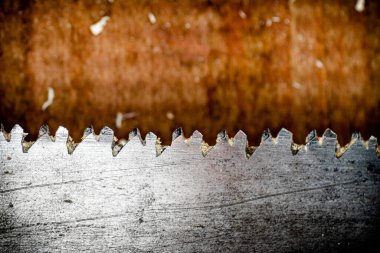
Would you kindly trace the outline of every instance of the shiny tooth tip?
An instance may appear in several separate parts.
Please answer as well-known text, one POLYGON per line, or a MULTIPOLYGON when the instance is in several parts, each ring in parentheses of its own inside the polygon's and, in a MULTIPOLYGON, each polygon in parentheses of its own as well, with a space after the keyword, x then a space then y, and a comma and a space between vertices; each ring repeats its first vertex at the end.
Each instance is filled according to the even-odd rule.
POLYGON ((129 134, 128 139, 130 141, 136 141, 142 144, 143 144, 143 142, 140 132, 138 128, 134 128, 129 134))
POLYGON ((17 124, 12 128, 11 133, 11 135, 16 134, 16 135, 23 134, 24 132, 23 128, 19 125, 17 124))
POLYGON ((151 141, 156 142, 157 138, 157 136, 152 132, 148 132, 145 137, 145 141, 147 142, 151 141))
POLYGON ((172 136, 172 141, 175 141, 178 137, 183 136, 183 132, 182 128, 177 128, 177 129, 173 131, 172 136))
POLYGON ((316 143, 318 142, 318 137, 317 132, 315 129, 313 130, 308 134, 306 138, 306 142, 307 144, 316 143))
POLYGON ((269 128, 268 128, 264 130, 261 138, 261 142, 268 142, 272 141, 272 136, 270 132, 269 128))
POLYGON ((354 132, 351 137, 352 140, 355 140, 353 139, 358 140, 362 140, 362 138, 360 132, 354 132))
POLYGON ((324 139, 328 138, 326 139, 337 139, 337 137, 336 133, 331 130, 332 129, 327 128, 323 134, 322 138, 323 137, 324 139))
POLYGON ((228 135, 226 130, 224 130, 220 131, 217 135, 217 137, 216 142, 219 143, 228 143, 229 139, 228 135))
POLYGON ((133 128, 131 132, 129 134, 129 138, 130 140, 137 136, 141 137, 140 132, 138 128, 133 128))
POLYGON ((114 133, 112 129, 106 126, 102 128, 99 135, 99 141, 106 142, 113 142, 114 140, 114 133))
POLYGON ((55 137, 56 141, 59 140, 67 140, 68 138, 68 130, 65 128, 61 126, 59 126, 55 134, 55 137))
POLYGON ((292 141, 293 135, 290 131, 284 128, 282 128, 279 132, 276 139, 278 139, 276 140, 280 142, 283 141, 292 141))
POLYGON ((242 130, 239 130, 235 135, 233 139, 234 139, 234 145, 237 146, 235 145, 247 146, 248 143, 247 136, 242 130))
POLYGON ((28 133, 24 133, 24 131, 22 127, 20 125, 16 124, 12 129, 10 133, 10 140, 11 142, 16 141, 23 140, 27 134, 28 133))
POLYGON ((39 138, 45 135, 49 135, 50 133, 48 125, 45 124, 41 126, 39 130, 39 136, 38 136, 39 138))
POLYGON ((203 135, 197 130, 195 130, 191 136, 190 139, 190 143, 197 144, 202 143, 203 141, 203 135))
POLYGON ((372 150, 376 150, 378 144, 377 142, 377 138, 373 136, 370 136, 370 137, 367 142, 368 149, 372 150))
POLYGON ((84 131, 83 135, 82 140, 86 139, 89 135, 93 135, 94 133, 94 129, 93 131, 92 125, 91 127, 87 127, 84 131))

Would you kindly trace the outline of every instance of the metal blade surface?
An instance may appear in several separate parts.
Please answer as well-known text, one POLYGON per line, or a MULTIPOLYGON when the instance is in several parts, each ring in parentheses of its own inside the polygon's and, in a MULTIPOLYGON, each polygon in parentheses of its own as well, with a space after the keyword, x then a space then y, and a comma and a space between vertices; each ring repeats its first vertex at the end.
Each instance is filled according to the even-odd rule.
POLYGON ((350 144, 336 152, 337 143, 336 134, 327 129, 322 137, 310 134, 305 145, 294 148, 291 133, 283 128, 275 139, 267 130, 263 135, 261 145, 255 148, 253 154, 247 153, 247 136, 241 131, 230 139, 225 131, 218 134, 216 146, 210 147, 203 143, 201 133, 196 131, 189 139, 185 138, 181 129, 174 131, 172 144, 167 147, 160 146, 156 135, 149 133, 143 141, 137 129, 133 131, 126 145, 117 145, 111 128, 105 128, 96 136, 91 128, 86 129, 83 140, 77 145, 71 144, 67 129, 60 127, 53 139, 46 128, 42 129, 40 137, 31 145, 22 144, 25 133, 16 125, 8 136, 4 131, 0 135, 0 251, 41 252, 67 251, 182 252, 282 252, 306 251, 323 252, 327 250, 341 251, 365 245, 378 228, 380 196, 380 160, 376 153, 377 141, 373 136, 366 143, 356 134, 350 144))

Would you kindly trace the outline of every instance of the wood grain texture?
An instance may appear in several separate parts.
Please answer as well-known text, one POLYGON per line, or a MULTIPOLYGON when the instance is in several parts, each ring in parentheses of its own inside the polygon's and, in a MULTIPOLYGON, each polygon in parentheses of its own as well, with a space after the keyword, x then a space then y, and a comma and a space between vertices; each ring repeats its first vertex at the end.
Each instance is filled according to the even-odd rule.
POLYGON ((378 215, 380 200, 380 161, 375 152, 377 141, 373 138, 369 140, 367 150, 359 139, 338 159, 335 155, 336 136, 327 130, 319 142, 312 139, 293 156, 291 150, 292 134, 283 129, 275 139, 268 135, 250 158, 245 158, 246 136, 242 131, 231 142, 225 134, 219 135, 218 142, 204 157, 201 151, 202 136, 196 132, 187 142, 181 132, 160 155, 156 156, 156 136, 149 133, 143 146, 138 135, 131 138, 116 156, 112 156, 113 131, 107 128, 97 137, 90 131, 70 156, 66 144, 68 133, 63 127, 58 130, 54 143, 48 134, 41 136, 25 154, 22 150, 23 129, 14 127, 9 141, 0 133, 0 252, 67 252, 71 251, 110 252, 292 252, 297 251, 340 252, 362 248, 369 245, 378 227, 378 215))

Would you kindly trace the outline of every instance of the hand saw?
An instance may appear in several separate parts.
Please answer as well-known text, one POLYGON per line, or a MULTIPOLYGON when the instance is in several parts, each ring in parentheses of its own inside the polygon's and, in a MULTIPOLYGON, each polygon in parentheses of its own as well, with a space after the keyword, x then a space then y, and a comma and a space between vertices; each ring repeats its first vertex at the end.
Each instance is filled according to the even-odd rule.
POLYGON ((78 144, 73 143, 66 129, 61 126, 52 138, 47 127, 41 127, 39 138, 33 143, 24 142, 25 133, 18 124, 8 134, 2 129, 0 135, 0 252, 54 252, 58 251, 157 252, 321 252, 331 251, 339 252, 362 249, 377 242, 375 236, 379 229, 380 177, 380 160, 377 154, 377 139, 373 137, 364 142, 359 134, 354 134, 350 143, 344 147, 338 146, 336 134, 328 128, 320 138, 314 130, 307 136, 305 145, 295 145, 292 140, 292 133, 283 128, 274 139, 268 130, 264 131, 260 145, 254 148, 248 147, 247 136, 241 130, 231 139, 225 131, 218 134, 215 146, 208 146, 202 139, 202 134, 196 130, 187 140, 180 128, 174 131, 171 146, 162 146, 156 135, 148 133, 143 140, 137 128, 132 131, 126 144, 117 142, 111 129, 106 126, 97 136, 91 128, 86 129, 82 141, 78 144))

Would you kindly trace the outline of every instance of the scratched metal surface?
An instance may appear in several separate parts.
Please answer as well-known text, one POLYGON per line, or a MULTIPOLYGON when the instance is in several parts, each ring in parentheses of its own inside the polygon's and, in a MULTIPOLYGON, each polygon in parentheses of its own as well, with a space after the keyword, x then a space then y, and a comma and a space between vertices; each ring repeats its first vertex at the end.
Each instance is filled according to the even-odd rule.
POLYGON ((157 156, 155 134, 147 134, 143 146, 139 134, 131 134, 129 141, 116 156, 112 156, 113 132, 106 127, 98 137, 88 130, 86 136, 70 155, 67 150, 68 131, 60 127, 53 142, 47 133, 43 135, 24 153, 22 148, 23 130, 16 125, 8 139, 0 132, 0 252, 66 252, 70 251, 143 252, 292 252, 296 251, 335 252, 363 248, 375 234, 378 228, 380 196, 380 160, 376 154, 377 139, 371 137, 366 144, 356 135, 347 151, 338 159, 335 154, 336 135, 328 129, 319 140, 313 131, 308 137, 308 142, 294 155, 291 150, 292 134, 284 129, 274 139, 265 132, 262 142, 249 159, 246 155, 246 135, 240 131, 230 142, 226 133, 219 134, 217 143, 204 157, 201 151, 202 135, 196 131, 187 142, 180 131, 175 132, 173 143, 157 156))

